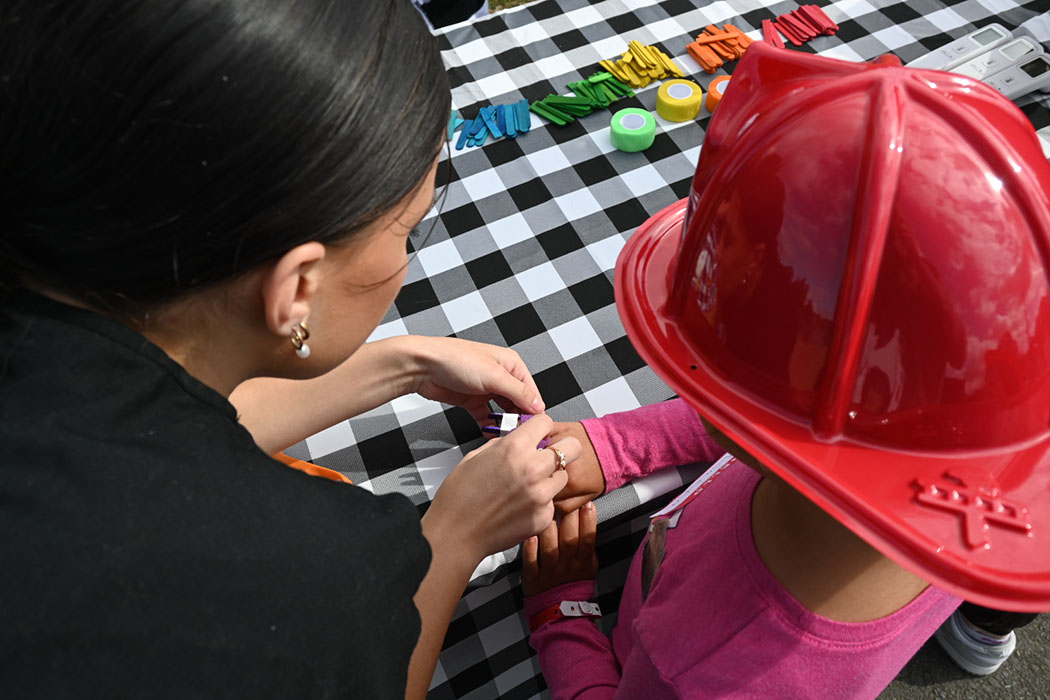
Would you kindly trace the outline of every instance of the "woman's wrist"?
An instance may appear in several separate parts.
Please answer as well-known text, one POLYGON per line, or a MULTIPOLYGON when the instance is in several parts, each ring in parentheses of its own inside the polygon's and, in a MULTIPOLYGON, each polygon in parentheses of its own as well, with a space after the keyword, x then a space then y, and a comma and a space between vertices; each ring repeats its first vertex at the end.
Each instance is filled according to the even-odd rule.
POLYGON ((396 343, 395 350, 399 359, 399 366, 402 373, 401 378, 403 391, 402 395, 418 393, 420 387, 428 375, 433 358, 429 348, 434 339, 425 336, 411 335, 406 335, 389 339, 396 343))
POLYGON ((422 531, 432 549, 432 561, 449 571, 458 571, 464 573, 464 584, 486 555, 480 545, 469 538, 464 532, 465 524, 461 518, 456 518, 443 512, 440 502, 434 502, 421 520, 422 531))
POLYGON ((398 397, 416 393, 427 373, 428 357, 425 349, 429 339, 423 336, 403 335, 388 338, 374 342, 375 350, 380 352, 391 364, 392 382, 398 397))

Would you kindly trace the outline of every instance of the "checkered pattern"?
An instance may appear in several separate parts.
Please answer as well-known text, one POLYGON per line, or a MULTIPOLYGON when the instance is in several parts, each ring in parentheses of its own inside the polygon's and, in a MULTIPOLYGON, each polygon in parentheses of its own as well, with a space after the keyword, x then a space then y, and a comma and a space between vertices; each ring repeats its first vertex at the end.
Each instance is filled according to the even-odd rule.
MULTIPOLYGON (((595 113, 560 129, 533 115, 529 134, 451 153, 451 174, 443 210, 428 241, 411 264, 405 286, 373 338, 403 334, 450 335, 512 347, 528 362, 554 419, 574 420, 668 399, 672 394, 632 351, 614 307, 612 269, 626 238, 648 217, 687 194, 708 118, 674 125, 659 119, 655 144, 644 153, 628 154, 614 150, 609 141, 610 112, 595 113)), ((544 0, 476 22, 447 28, 437 35, 453 88, 453 106, 470 118, 483 106, 567 93, 566 85, 596 71, 598 60, 619 56, 629 39, 659 46, 705 89, 710 79, 686 53, 686 45, 706 24, 732 23, 759 40, 761 22, 798 7, 795 3, 764 0, 662 0, 544 0)), ((291 454, 343 472, 359 484, 378 492, 401 491, 424 510, 443 478, 481 438, 476 425, 463 412, 407 396, 388 406, 330 428, 289 450, 291 454)), ((465 595, 455 613, 429 696, 432 700, 548 697, 528 641, 514 551, 490 560, 479 585, 465 595)), ((818 37, 799 49, 850 60, 867 60, 891 51, 907 62, 991 21, 1025 30, 1044 43, 1050 42, 1046 0, 1023 3, 1006 0, 907 0, 839 0, 822 6, 840 28, 836 36, 818 37)), ((615 611, 627 567, 648 523, 645 515, 668 501, 676 487, 691 480, 701 467, 695 466, 622 489, 599 501, 599 601, 604 611, 615 611)), ((1018 103, 1037 128, 1050 124, 1050 99, 1029 96, 1018 103)), ((613 105, 654 110, 657 83, 613 105)), ((601 624, 610 630, 616 614, 606 615, 601 624)))

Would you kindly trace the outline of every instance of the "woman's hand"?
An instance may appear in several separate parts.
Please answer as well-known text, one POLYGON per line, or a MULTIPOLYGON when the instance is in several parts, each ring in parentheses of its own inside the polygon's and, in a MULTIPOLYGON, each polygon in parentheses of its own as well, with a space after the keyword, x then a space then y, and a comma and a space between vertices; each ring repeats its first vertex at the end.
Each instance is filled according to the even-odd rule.
MULTIPOLYGON (((565 485, 567 472, 556 468, 558 460, 554 449, 537 450, 536 446, 551 430, 552 420, 544 415, 537 415, 508 436, 488 443, 471 453, 446 477, 422 519, 422 530, 430 545, 432 556, 427 573, 414 598, 422 623, 422 631, 410 664, 408 697, 424 697, 452 613, 473 571, 486 555, 507 549, 545 528, 553 519, 554 509, 552 499, 565 485)), ((552 445, 570 461, 578 457, 580 445, 574 438, 564 438, 552 445)))
POLYGON ((578 422, 565 423, 557 422, 552 429, 551 438, 552 442, 571 437, 581 444, 580 457, 567 467, 568 475, 567 485, 554 497, 555 508, 561 513, 566 514, 580 509, 583 505, 604 493, 606 485, 605 479, 596 453, 583 425, 578 422))
POLYGON ((598 564, 595 548, 597 519, 594 504, 589 502, 581 508, 565 514, 560 523, 552 522, 539 536, 527 539, 523 546, 523 566, 522 584, 525 596, 532 596, 563 584, 576 581, 592 580, 597 576, 598 564))
MULTIPOLYGON (((476 565, 484 556, 507 549, 546 528, 554 516, 553 498, 566 484, 567 472, 556 469, 557 457, 552 449, 537 450, 536 446, 550 431, 553 422, 547 416, 539 414, 506 437, 491 441, 471 453, 451 472, 437 492, 424 519, 424 531, 433 544, 434 538, 452 539, 459 553, 469 555, 476 565)), ((578 457, 581 447, 576 439, 567 437, 553 441, 551 446, 561 451, 569 463, 578 457)))
POLYGON ((518 353, 507 348, 460 339, 446 338, 412 337, 413 355, 417 364, 415 380, 410 390, 425 398, 466 408, 480 425, 488 425, 489 401, 493 399, 512 402, 522 413, 536 414, 544 412, 545 406, 534 380, 518 353))

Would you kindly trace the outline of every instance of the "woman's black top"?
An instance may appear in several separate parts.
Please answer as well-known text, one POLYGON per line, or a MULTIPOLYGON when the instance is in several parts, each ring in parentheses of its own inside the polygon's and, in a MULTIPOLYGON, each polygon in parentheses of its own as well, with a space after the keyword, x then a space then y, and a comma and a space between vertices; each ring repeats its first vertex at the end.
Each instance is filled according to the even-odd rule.
POLYGON ((358 487, 307 475, 268 458, 239 424, 232 404, 193 378, 145 338, 114 320, 31 295, 20 295, 0 305, 0 694, 7 698, 403 698, 409 660, 421 627, 412 599, 431 559, 414 506, 401 495, 375 496, 358 487))

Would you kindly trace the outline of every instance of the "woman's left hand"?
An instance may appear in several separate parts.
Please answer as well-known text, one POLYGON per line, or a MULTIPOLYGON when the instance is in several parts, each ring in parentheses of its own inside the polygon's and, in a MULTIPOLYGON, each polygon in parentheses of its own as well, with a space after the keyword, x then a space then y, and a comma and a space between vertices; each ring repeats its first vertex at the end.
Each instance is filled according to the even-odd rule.
POLYGON ((512 350, 488 344, 453 338, 412 337, 416 346, 413 352, 420 364, 412 390, 425 398, 466 408, 480 425, 488 424, 489 401, 504 399, 513 403, 523 413, 536 414, 544 412, 545 406, 534 380, 518 353, 512 350))

